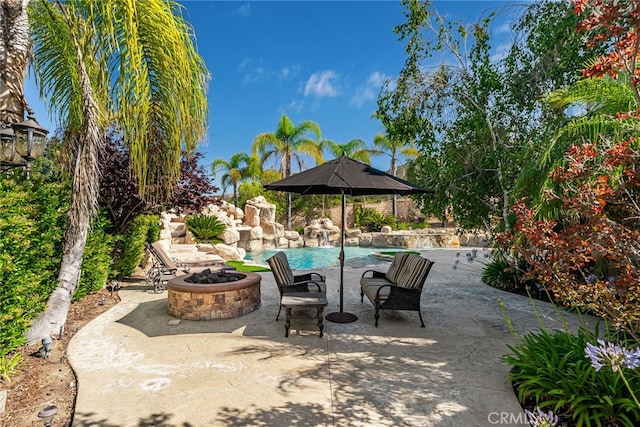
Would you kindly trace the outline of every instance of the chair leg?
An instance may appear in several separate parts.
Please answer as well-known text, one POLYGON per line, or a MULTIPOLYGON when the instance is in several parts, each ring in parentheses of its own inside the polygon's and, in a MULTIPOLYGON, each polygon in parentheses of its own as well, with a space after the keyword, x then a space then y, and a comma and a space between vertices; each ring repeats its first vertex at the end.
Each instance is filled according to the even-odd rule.
POLYGON ((378 327, 378 321, 380 316, 379 311, 379 309, 377 305, 375 307, 375 315, 374 313, 375 321, 375 327, 378 327))
POLYGON ((422 327, 423 327, 424 329, 425 325, 423 321, 422 314, 421 316, 421 312, 422 311, 418 310, 419 318, 420 318, 421 326, 422 327))
POLYGON ((279 315, 281 311, 282 306, 280 304, 279 309, 279 310, 276 317, 276 321, 278 321, 279 317, 279 315))
POLYGON ((361 297, 361 304, 363 301, 364 293, 362 287, 361 288, 361 293, 360 291, 361 297))

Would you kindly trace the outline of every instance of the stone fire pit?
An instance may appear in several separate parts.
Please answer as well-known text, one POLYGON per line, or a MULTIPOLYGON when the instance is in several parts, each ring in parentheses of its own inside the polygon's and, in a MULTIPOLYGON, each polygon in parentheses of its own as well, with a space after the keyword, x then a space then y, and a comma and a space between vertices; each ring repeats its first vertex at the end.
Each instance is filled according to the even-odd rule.
POLYGON ((200 273, 176 277, 169 280, 167 285, 168 293, 168 313, 181 319, 196 320, 208 320, 232 318, 247 314, 259 308, 261 304, 260 288, 261 276, 255 273, 247 272, 240 273, 233 271, 214 271, 207 269, 200 273), (190 281, 201 282, 203 283, 194 283, 190 281))

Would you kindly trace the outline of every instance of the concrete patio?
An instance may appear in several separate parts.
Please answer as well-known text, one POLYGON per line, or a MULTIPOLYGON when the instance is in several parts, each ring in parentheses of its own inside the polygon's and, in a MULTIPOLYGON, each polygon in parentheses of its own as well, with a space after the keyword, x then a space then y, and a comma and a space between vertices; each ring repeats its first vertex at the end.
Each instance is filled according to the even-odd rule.
MULTIPOLYGON (((528 425, 507 378, 509 366, 499 361, 509 351, 506 345, 514 343, 497 302, 502 298, 509 319, 520 332, 538 330, 542 318, 549 329, 560 329, 565 320, 575 326, 581 324, 577 316, 558 312, 551 304, 536 302, 537 315, 528 298, 494 289, 480 282, 481 263, 467 264, 463 255, 460 268, 452 270, 456 250, 427 250, 422 255, 435 261, 422 294, 422 312, 427 328, 421 328, 416 312, 381 312, 380 327, 374 328, 373 308, 367 300, 360 302, 358 281, 364 269, 345 269, 345 310, 359 316, 357 322, 345 324, 325 322, 325 337, 319 338, 313 310, 308 312, 308 319, 293 320, 290 338, 284 338, 284 318, 274 321, 278 308, 278 292, 271 273, 261 273, 262 307, 240 318, 210 321, 178 321, 166 313, 166 293, 154 295, 144 283, 127 285, 119 293, 123 301, 78 331, 68 347, 68 357, 78 376, 79 391, 73 425, 110 427, 157 426, 453 426, 528 425)), ((329 305, 324 313, 338 310, 339 269, 322 270, 327 277, 329 305)))

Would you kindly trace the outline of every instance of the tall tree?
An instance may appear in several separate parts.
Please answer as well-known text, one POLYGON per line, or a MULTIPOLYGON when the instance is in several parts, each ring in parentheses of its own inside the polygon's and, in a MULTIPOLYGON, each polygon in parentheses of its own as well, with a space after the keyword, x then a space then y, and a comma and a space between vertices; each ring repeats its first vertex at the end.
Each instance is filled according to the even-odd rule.
MULTIPOLYGON (((412 140, 409 141, 396 138, 392 138, 384 134, 376 134, 373 142, 376 149, 370 151, 370 155, 388 155, 390 158, 390 170, 393 175, 396 176, 399 157, 402 156, 407 159, 418 158, 419 152, 415 147, 412 140)), ((392 214, 397 221, 397 199, 396 195, 393 195, 392 202, 392 214)))
MULTIPOLYGON (((202 59, 195 50, 192 29, 181 15, 180 5, 172 0, 137 0, 124 3, 117 0, 69 0, 64 3, 39 0, 29 4, 28 19, 33 39, 33 69, 43 98, 49 100, 49 108, 58 116, 65 131, 64 143, 73 147, 75 159, 72 199, 64 240, 63 255, 57 286, 49 299, 45 310, 32 325, 27 337, 30 343, 59 331, 65 322, 72 296, 77 286, 87 233, 92 219, 96 215, 99 190, 98 158, 108 126, 113 125, 119 129, 129 150, 131 171, 138 181, 141 195, 153 198, 154 183, 162 182, 171 190, 178 182, 181 148, 192 151, 205 132, 207 112, 206 91, 208 73, 202 59)), ((30 45, 27 37, 23 35, 9 41, 12 46, 30 45)), ((6 105, 8 93, 1 92, 0 105, 6 105)), ((12 27, 3 29, 8 34, 14 34, 12 27)), ((13 72, 25 72, 18 68, 13 72)))
MULTIPOLYGON (((253 151, 259 153, 263 164, 273 158, 276 163, 280 162, 280 168, 283 178, 291 177, 293 161, 297 164, 299 172, 306 164, 303 155, 311 156, 317 165, 322 162, 321 141, 321 132, 319 127, 314 121, 304 121, 295 126, 286 115, 282 114, 275 132, 260 133, 253 141, 253 151), (316 139, 310 138, 309 134, 313 135, 316 139)), ((287 217, 287 229, 291 231, 291 194, 287 193, 286 203, 287 217)))
POLYGON ((496 59, 489 34, 496 11, 474 24, 451 21, 442 16, 427 2, 416 0, 402 0, 406 8, 407 22, 393 29, 405 45, 406 60, 398 78, 388 82, 379 96, 377 115, 390 137, 415 140, 421 154, 419 158, 409 162, 409 178, 436 192, 426 197, 417 197, 425 214, 439 215, 449 210, 461 226, 469 228, 485 228, 491 231, 507 224, 516 179, 524 165, 534 164, 531 159, 544 149, 549 140, 547 127, 553 116, 543 109, 539 96, 551 88, 556 89, 579 78, 579 61, 593 57, 591 50, 585 50, 582 40, 569 29, 576 20, 566 2, 535 2, 517 24, 516 43, 506 58, 496 59), (447 59, 434 65, 432 56, 443 55, 447 59))
POLYGON ((238 185, 242 180, 255 177, 258 172, 258 165, 256 164, 255 157, 243 152, 237 152, 228 161, 220 158, 213 160, 211 167, 212 173, 215 178, 218 173, 222 173, 221 179, 221 183, 223 187, 223 194, 227 185, 231 185, 233 189, 234 206, 238 207, 238 185))

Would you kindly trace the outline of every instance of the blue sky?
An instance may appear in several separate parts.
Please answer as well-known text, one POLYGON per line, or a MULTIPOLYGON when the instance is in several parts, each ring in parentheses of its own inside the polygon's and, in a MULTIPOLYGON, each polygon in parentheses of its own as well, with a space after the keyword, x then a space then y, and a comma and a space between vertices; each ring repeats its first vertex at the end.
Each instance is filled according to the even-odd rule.
MULTIPOLYGON (((199 151, 204 153, 206 170, 215 158, 227 159, 236 152, 250 152, 253 139, 260 133, 274 131, 283 112, 297 124, 304 120, 313 120, 320 126, 324 138, 343 144, 358 137, 371 146, 375 135, 383 131, 379 122, 370 117, 376 109, 377 95, 383 81, 398 75, 405 58, 402 45, 393 32, 394 26, 404 23, 403 8, 398 1, 232 1, 189 0, 180 2, 185 6, 185 17, 194 27, 199 50, 212 76, 209 89, 210 120, 208 136, 199 151)), ((438 1, 434 3, 441 14, 471 23, 486 15, 490 9, 510 5, 505 1, 438 1)), ((26 98, 36 112, 36 118, 44 127, 53 130, 55 121, 50 119, 30 82, 25 89, 26 98)), ((504 24, 513 16, 513 12, 502 14, 492 29, 502 40, 496 47, 497 54, 510 41, 504 24)), ((374 166, 386 170, 389 165, 389 157, 382 156, 372 160, 374 166)))

